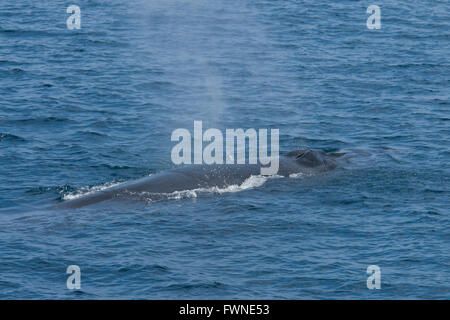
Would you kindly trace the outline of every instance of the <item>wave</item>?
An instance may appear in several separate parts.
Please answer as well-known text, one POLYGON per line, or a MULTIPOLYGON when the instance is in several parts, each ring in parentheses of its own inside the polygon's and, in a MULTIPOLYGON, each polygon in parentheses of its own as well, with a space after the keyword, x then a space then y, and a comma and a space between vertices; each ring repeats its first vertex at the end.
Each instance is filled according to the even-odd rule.
POLYGON ((68 122, 72 122, 73 121, 67 118, 60 118, 51 116, 49 117, 28 118, 16 119, 14 119, 0 120, 0 123, 17 124, 39 124, 37 125, 52 124, 68 122))

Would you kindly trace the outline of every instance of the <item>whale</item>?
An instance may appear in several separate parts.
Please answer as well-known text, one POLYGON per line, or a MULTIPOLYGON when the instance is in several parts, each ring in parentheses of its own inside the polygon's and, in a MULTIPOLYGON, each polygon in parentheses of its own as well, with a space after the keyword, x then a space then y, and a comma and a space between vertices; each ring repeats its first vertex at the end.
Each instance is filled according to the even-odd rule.
MULTIPOLYGON (((60 209, 74 209, 114 199, 124 195, 144 193, 150 197, 163 194, 169 194, 173 192, 215 187, 222 188, 234 185, 241 185, 244 181, 252 176, 259 176, 262 165, 258 164, 197 164, 182 166, 178 167, 136 180, 119 184, 103 190, 87 194, 78 198, 63 201, 56 207, 60 209)), ((310 175, 335 169, 338 165, 337 158, 345 153, 328 153, 321 150, 303 149, 298 149, 279 156, 279 167, 277 176, 288 177, 297 174, 306 174, 310 175)))

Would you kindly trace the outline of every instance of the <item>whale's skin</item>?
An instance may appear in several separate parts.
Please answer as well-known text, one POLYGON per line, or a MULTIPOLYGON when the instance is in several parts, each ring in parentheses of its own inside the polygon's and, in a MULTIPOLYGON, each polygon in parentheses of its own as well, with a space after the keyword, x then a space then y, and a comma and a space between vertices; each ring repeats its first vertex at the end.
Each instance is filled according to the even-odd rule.
MULTIPOLYGON (((65 201, 56 207, 62 209, 73 209, 93 204, 112 199, 122 194, 131 193, 129 194, 145 192, 151 194, 171 193, 179 191, 216 187, 223 188, 232 185, 240 185, 247 179, 252 176, 260 175, 261 168, 261 164, 215 164, 211 165, 189 165, 176 168, 146 177, 134 181, 123 183, 113 187, 74 199, 65 201)), ((310 174, 332 170, 337 167, 337 163, 334 159, 343 154, 333 153, 328 153, 318 150, 303 149, 305 150, 295 150, 283 155, 279 156, 279 169, 277 175, 287 177, 293 174, 303 173, 310 174)))

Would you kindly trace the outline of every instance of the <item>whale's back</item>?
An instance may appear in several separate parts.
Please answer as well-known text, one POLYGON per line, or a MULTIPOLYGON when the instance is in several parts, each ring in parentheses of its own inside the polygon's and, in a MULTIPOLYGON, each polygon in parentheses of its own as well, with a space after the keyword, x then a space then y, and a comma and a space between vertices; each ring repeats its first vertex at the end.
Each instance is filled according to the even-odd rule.
MULTIPOLYGON (((91 194, 86 195, 79 198, 67 201, 57 206, 60 208, 76 208, 112 199, 124 194, 138 194, 144 192, 148 194, 159 194, 198 189, 216 187, 222 188, 232 185, 240 185, 247 179, 252 176, 260 175, 261 169, 261 164, 227 164, 221 165, 215 164, 213 165, 191 165, 177 168, 146 177, 133 181, 128 182, 91 194)), ((279 157, 279 166, 278 175, 288 177, 293 174, 302 173, 312 174, 316 172, 322 172, 334 169, 338 165, 334 159, 339 154, 328 154, 319 150, 303 149, 305 150, 295 150, 279 157)))

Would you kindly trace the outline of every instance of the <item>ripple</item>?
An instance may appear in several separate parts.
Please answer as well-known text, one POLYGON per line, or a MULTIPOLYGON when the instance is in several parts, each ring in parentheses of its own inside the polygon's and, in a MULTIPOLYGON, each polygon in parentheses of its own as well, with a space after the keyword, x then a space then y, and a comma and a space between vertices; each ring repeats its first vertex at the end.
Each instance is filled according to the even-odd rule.
POLYGON ((54 117, 50 116, 50 117, 27 118, 20 119, 0 120, 0 123, 17 124, 22 124, 43 125, 48 125, 61 124, 71 122, 73 121, 67 118, 62 118, 54 117))
POLYGON ((8 141, 15 142, 24 142, 28 141, 26 139, 19 136, 14 135, 12 134, 4 133, 0 133, 0 141, 3 142, 3 141, 8 142, 8 141))

